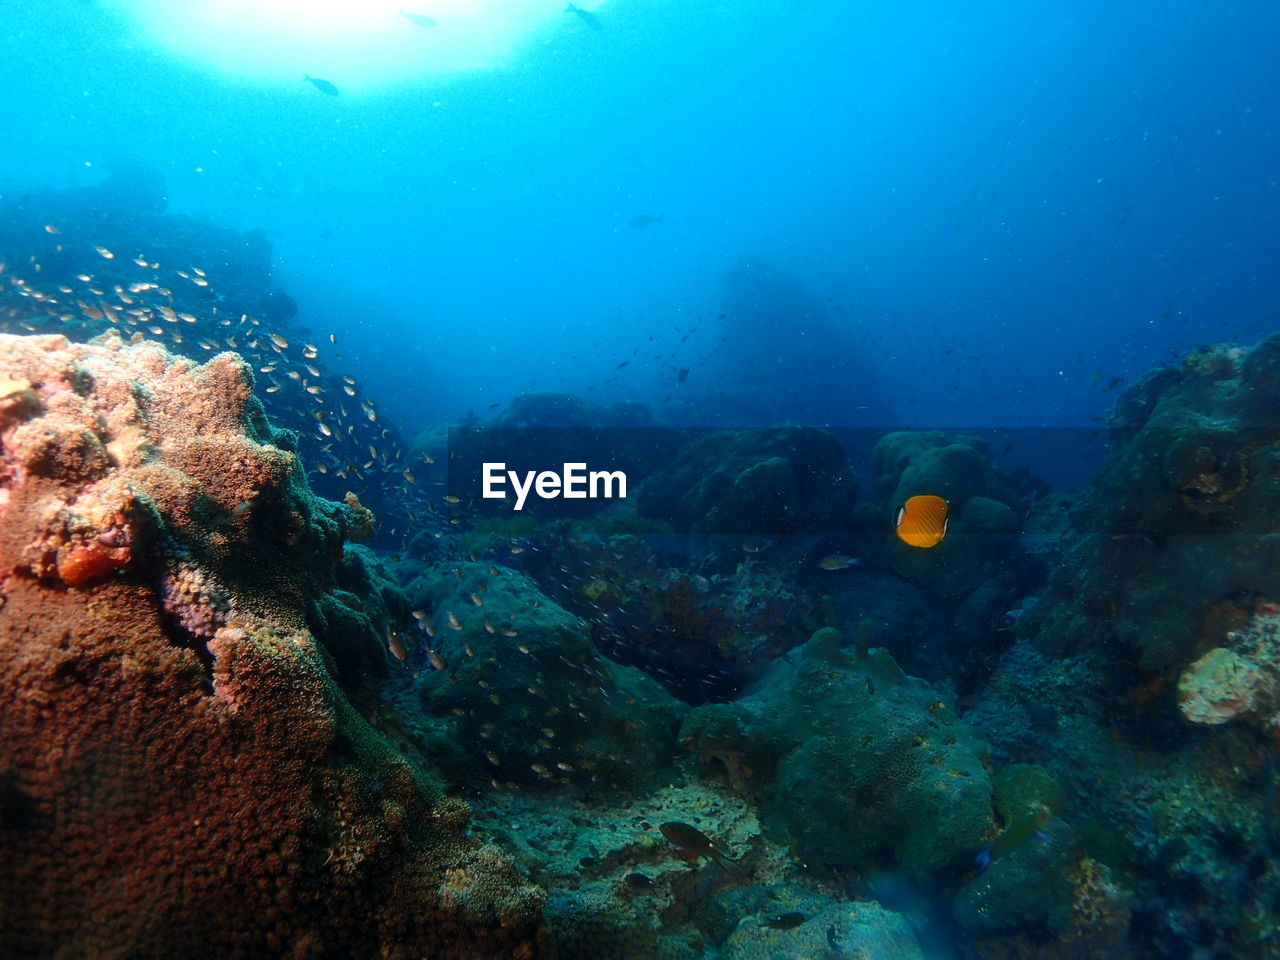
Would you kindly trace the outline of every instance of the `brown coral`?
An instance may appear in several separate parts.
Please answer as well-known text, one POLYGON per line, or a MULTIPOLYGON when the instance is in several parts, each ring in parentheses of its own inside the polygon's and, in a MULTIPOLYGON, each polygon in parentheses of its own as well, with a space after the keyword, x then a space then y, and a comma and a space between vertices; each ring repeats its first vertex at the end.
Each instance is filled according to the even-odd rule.
MULTIPOLYGON (((0 941, 6 956, 477 957, 529 955, 537 941, 542 896, 499 852, 465 837, 466 812, 363 722, 332 675, 324 639, 305 629, 307 606, 327 596, 345 537, 368 518, 310 495, 284 434, 272 432, 251 394, 249 370, 230 353, 197 367, 150 343, 73 345, 62 337, 0 338, 0 402, 0 436, 0 862, 0 941)), ((369 656, 385 656, 375 638, 369 656)))

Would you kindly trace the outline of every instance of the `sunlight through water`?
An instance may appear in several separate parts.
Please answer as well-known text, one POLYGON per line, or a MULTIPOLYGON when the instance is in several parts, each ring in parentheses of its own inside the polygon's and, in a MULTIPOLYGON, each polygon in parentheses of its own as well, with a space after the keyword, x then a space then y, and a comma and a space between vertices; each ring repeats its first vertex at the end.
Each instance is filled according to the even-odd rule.
MULTIPOLYGON (((527 37, 567 14, 564 0, 424 0, 406 4, 377 0, 185 0, 116 0, 158 43, 174 52, 244 78, 269 81, 296 80, 307 74, 328 79, 346 93, 415 77, 497 66, 527 37)), ((600 5, 586 0, 580 6, 589 9, 600 5)))

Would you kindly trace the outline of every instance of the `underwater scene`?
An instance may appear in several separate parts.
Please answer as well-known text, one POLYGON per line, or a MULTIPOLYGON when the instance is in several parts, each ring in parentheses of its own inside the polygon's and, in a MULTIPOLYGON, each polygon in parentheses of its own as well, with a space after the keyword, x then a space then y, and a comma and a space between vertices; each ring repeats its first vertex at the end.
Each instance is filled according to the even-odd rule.
POLYGON ((0 7, 4 134, 0 155, 0 960, 1228 960, 1280 958, 1280 31, 1280 6, 1262 1, 919 0, 6 0, 0 7))

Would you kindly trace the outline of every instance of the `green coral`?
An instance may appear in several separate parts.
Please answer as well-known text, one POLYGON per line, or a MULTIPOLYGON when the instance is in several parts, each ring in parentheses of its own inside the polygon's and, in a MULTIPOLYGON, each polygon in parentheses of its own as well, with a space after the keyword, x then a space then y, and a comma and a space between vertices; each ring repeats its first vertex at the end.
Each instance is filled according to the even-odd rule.
POLYGON ((1250 350, 1225 343, 1189 353, 1181 368, 1166 368, 1143 377, 1121 396, 1112 412, 1112 455, 1093 481, 1086 504, 1077 514, 1078 542, 1055 573, 1048 590, 1019 627, 1054 654, 1101 646, 1131 650, 1141 669, 1154 672, 1183 668, 1207 648, 1201 642, 1213 605, 1226 600, 1280 598, 1280 490, 1280 438, 1275 425, 1279 422, 1280 336, 1273 336, 1250 350))
POLYGON ((862 505, 858 511, 858 525, 870 534, 879 534, 873 541, 873 554, 896 572, 942 598, 962 597, 992 577, 1017 578, 1024 561, 1017 538, 1021 515, 1028 500, 1044 491, 1024 472, 1005 469, 997 464, 983 441, 972 437, 934 432, 900 431, 883 436, 872 451, 876 503, 862 505), (912 496, 922 494, 940 495, 950 503, 947 536, 935 548, 923 549, 907 545, 892 534, 895 511, 912 496))
POLYGON ((991 782, 983 762, 985 744, 949 711, 926 682, 905 676, 884 650, 868 650, 863 659, 842 649, 843 637, 833 629, 822 629, 788 661, 777 662, 754 693, 733 704, 705 706, 691 713, 681 733, 681 744, 730 771, 746 789, 757 791, 766 814, 791 835, 793 856, 817 868, 859 869, 881 863, 895 864, 916 877, 928 876, 960 855, 976 851, 992 825, 991 782))
POLYGON ((443 668, 423 673, 419 700, 428 715, 435 718, 438 738, 465 744, 465 752, 443 761, 456 778, 467 780, 636 787, 669 779, 675 771, 670 763, 682 708, 658 683, 634 668, 619 665, 600 655, 591 641, 587 624, 546 598, 528 578, 512 570, 475 563, 435 567, 409 585, 409 592, 418 607, 431 611, 432 638, 426 638, 443 668))
POLYGON ((960 889, 953 903, 957 921, 968 930, 987 933, 1042 925, 1054 933, 1064 930, 1069 919, 1075 882, 1073 874, 1079 855, 1075 831, 1057 817, 1066 801, 1062 784, 1044 767, 1032 764, 1014 764, 1001 769, 994 778, 995 803, 1003 822, 1003 838, 1011 831, 1025 829, 1016 847, 1002 855, 960 889), (1044 820, 1038 835, 1023 839, 1031 830, 1028 820, 1044 820))

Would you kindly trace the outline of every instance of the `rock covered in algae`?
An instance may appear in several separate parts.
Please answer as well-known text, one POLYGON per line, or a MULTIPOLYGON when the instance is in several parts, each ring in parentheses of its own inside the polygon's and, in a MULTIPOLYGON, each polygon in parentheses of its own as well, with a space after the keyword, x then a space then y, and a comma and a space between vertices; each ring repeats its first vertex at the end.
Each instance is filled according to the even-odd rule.
POLYGON ((450 757, 448 771, 459 778, 516 783, 624 789, 649 788, 673 776, 674 739, 685 707, 648 676, 636 668, 617 664, 600 654, 593 644, 587 624, 547 598, 527 576, 508 568, 479 563, 439 564, 408 585, 411 596, 429 617, 435 669, 423 674, 420 690, 422 709, 437 724, 437 735, 467 747, 450 757))
POLYGON ((1188 353, 1180 367, 1167 367, 1144 376, 1121 395, 1111 414, 1110 457, 1092 482, 1086 505, 1075 515, 1077 542, 1053 576, 1048 590, 1020 625, 1020 633, 1057 654, 1092 648, 1125 648, 1145 671, 1182 670, 1204 650, 1196 648, 1216 604, 1242 599, 1280 597, 1280 535, 1274 522, 1280 511, 1280 403, 1280 338, 1277 334, 1249 349, 1226 343, 1188 353))
POLYGON ((992 828, 992 783, 984 762, 986 746, 973 730, 956 718, 926 682, 906 676, 881 648, 860 656, 841 650, 842 637, 836 630, 823 629, 769 672, 757 691, 731 704, 711 704, 692 711, 681 731, 681 744, 727 774, 741 789, 758 794, 763 811, 788 827, 794 856, 818 868, 863 869, 878 865, 897 865, 916 878, 927 877, 957 857, 978 851, 992 828))
POLYGON ((924 955, 911 928, 903 917, 872 902, 830 904, 793 929, 781 930, 763 925, 753 917, 744 919, 727 939, 721 954, 726 960, 789 960, 796 957, 857 957, 866 960, 922 960, 924 955))
POLYGON ((1214 647, 1186 668, 1180 678, 1178 688, 1178 706, 1183 716, 1191 722, 1204 725, 1219 725, 1238 718, 1252 719, 1272 732, 1280 730, 1280 669, 1280 614, 1274 612, 1274 605, 1266 604, 1268 612, 1256 613, 1242 629, 1228 632, 1223 646, 1214 647))
MULTIPOLYGON (((438 783, 395 753, 354 711, 333 672, 334 656, 307 626, 309 611, 334 589, 345 539, 366 532, 371 517, 356 502, 332 503, 312 496, 292 450, 292 435, 271 428, 252 394, 250 370, 235 354, 222 354, 202 365, 173 357, 153 342, 72 344, 63 337, 0 337, 0 671, 0 823, 6 854, 0 861, 0 938, 7 956, 424 956, 487 957, 532 955, 543 898, 501 852, 467 837, 468 807, 443 796, 438 783)), ((375 632, 347 635, 370 666, 385 656, 375 632)))
POLYGON ((847 467, 847 458, 835 435, 817 428, 787 426, 756 430, 719 430, 696 434, 674 454, 669 464, 646 480, 637 496, 640 513, 670 522, 677 531, 704 534, 836 533, 849 530, 858 488, 847 467))
POLYGON ((1011 586, 1027 577, 1027 562, 1018 540, 1019 528, 1028 503, 1047 489, 1023 470, 1012 470, 999 466, 984 441, 977 438, 930 431, 898 431, 885 435, 872 450, 875 502, 858 507, 859 527, 875 535, 870 542, 873 555, 900 575, 917 584, 936 597, 959 599, 986 581, 998 579, 1011 586), (892 533, 897 511, 910 497, 923 494, 940 496, 949 502, 948 533, 934 548, 922 549, 907 545, 892 533))

